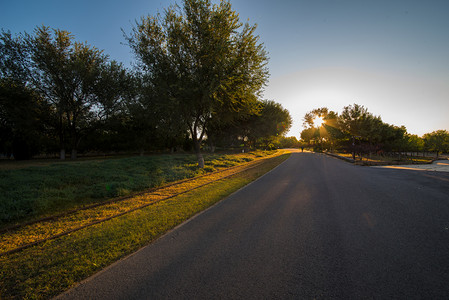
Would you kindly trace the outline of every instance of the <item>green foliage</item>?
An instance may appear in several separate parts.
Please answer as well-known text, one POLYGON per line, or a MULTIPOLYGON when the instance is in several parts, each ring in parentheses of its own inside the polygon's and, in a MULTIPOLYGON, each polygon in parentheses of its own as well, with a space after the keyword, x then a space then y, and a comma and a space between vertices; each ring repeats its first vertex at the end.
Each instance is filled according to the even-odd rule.
POLYGON ((273 101, 265 100, 260 102, 261 111, 260 112, 242 120, 231 129, 239 135, 245 142, 247 147, 260 147, 266 149, 270 149, 274 147, 275 140, 285 134, 291 128, 292 120, 289 111, 281 106, 282 105, 273 101))
POLYGON ((301 143, 297 140, 297 138, 293 136, 289 137, 288 137, 280 136, 282 137, 278 137, 275 142, 277 148, 297 148, 301 147, 301 143))
POLYGON ((12 37, 11 33, 2 31, 0 38, 0 152, 8 155, 12 154, 17 159, 27 159, 39 151, 39 131, 43 129, 40 123, 45 108, 39 95, 31 88, 26 85, 29 78, 29 59, 28 50, 23 36, 12 37))
POLYGON ((423 152, 425 149, 425 143, 423 139, 416 135, 408 134, 406 135, 407 143, 407 149, 408 151, 417 152, 423 152))
POLYGON ((13 37, 10 32, 1 31, 0 40, 0 154, 26 159, 36 154, 48 154, 52 156, 58 151, 64 160, 66 151, 72 151, 72 158, 76 158, 78 152, 129 152, 181 148, 194 148, 200 164, 203 160, 200 150, 203 140, 207 139, 212 149, 217 145, 224 147, 257 146, 268 148, 274 147, 276 138, 287 132, 292 122, 289 113, 274 101, 260 101, 261 92, 268 79, 267 54, 255 31, 257 26, 242 22, 227 0, 214 4, 208 0, 184 0, 181 6, 170 6, 162 14, 142 18, 127 39, 137 58, 137 68, 132 72, 124 68, 122 64, 112 61, 100 50, 85 43, 77 42, 69 31, 41 26, 31 34, 24 33, 13 37))
MULTIPOLYGON (((13 38, 10 33, 3 32, 0 38, 1 104, 2 115, 6 115, 12 128, 17 131, 22 128, 24 124, 29 124, 28 129, 21 132, 32 132, 34 139, 40 147, 32 147, 45 153, 49 151, 48 145, 54 144, 50 140, 59 140, 60 149, 65 151, 66 146, 71 148, 75 157, 81 139, 100 127, 109 118, 116 116, 121 108, 120 101, 129 90, 129 77, 122 65, 115 62, 108 62, 107 57, 99 50, 84 43, 75 42, 73 37, 69 32, 57 29, 52 31, 48 26, 37 27, 33 35, 26 34, 13 38), (35 111, 39 111, 38 117, 35 111)), ((18 147, 23 154, 24 158, 30 158, 36 151, 28 151, 30 138, 19 135, 18 147)))
POLYGON ((366 108, 357 104, 352 105, 344 107, 339 119, 339 126, 341 130, 347 133, 352 136, 361 136, 364 125, 367 125, 369 121, 369 117, 371 116, 366 108))
POLYGON ((29 50, 25 42, 25 37, 21 35, 13 37, 9 31, 5 32, 3 29, 0 38, 0 78, 15 82, 17 84, 25 84, 30 78, 30 63, 29 50))
POLYGON ((446 130, 440 130, 429 133, 428 133, 423 136, 424 141, 425 145, 426 148, 437 153, 437 157, 441 152, 449 152, 449 132, 446 130))
POLYGON ((139 60, 141 68, 145 73, 145 85, 149 86, 155 94, 167 104, 165 114, 168 120, 176 118, 190 134, 201 166, 200 144, 210 123, 226 123, 243 114, 253 113, 257 97, 266 81, 268 74, 266 67, 267 59, 266 52, 254 34, 256 27, 240 23, 238 15, 231 7, 230 2, 222 1, 214 6, 209 0, 185 0, 182 7, 173 6, 165 10, 165 14, 143 18, 136 24, 131 37, 128 38, 129 43, 139 60))
POLYGON ((437 152, 448 151, 449 140, 447 131, 442 130, 427 134, 422 138, 415 135, 408 134, 404 126, 400 127, 384 123, 380 117, 372 114, 362 105, 355 104, 353 105, 345 106, 341 114, 330 111, 325 107, 312 110, 305 115, 304 120, 304 125, 305 129, 301 132, 301 138, 303 142, 320 150, 324 149, 333 150, 338 148, 350 152, 355 156, 355 153, 370 153, 413 152, 420 152, 429 150, 437 152), (324 124, 318 129, 314 124, 314 120, 317 116, 323 118, 324 124))
POLYGON ((5 153, 12 153, 15 159, 28 159, 39 152, 42 142, 42 132, 46 131, 42 125, 42 121, 48 112, 48 108, 33 90, 11 79, 0 79, 0 152, 5 153))
POLYGON ((112 102, 113 97, 98 92, 105 90, 114 91, 113 89, 104 85, 98 88, 101 83, 110 84, 109 78, 99 78, 106 73, 111 74, 117 69, 117 65, 112 65, 108 68, 103 66, 108 58, 99 50, 86 44, 73 41, 73 37, 69 32, 57 29, 52 32, 49 27, 42 26, 36 29, 35 36, 29 37, 28 42, 31 52, 33 64, 33 81, 35 86, 52 107, 55 121, 53 125, 56 135, 60 137, 60 148, 64 150, 68 141, 72 150, 72 158, 76 158, 76 154, 80 139, 90 130, 95 122, 100 119, 107 109, 104 104, 112 102), (102 97, 102 102, 98 98, 99 93, 102 97))
POLYGON ((338 123, 339 121, 337 113, 329 110, 325 107, 315 109, 307 113, 306 114, 303 119, 304 121, 303 125, 305 128, 301 133, 301 138, 305 145, 313 146, 317 150, 322 150, 322 148, 333 148, 339 139, 343 139, 343 135, 340 127, 338 123), (317 126, 315 123, 316 118, 320 118, 324 122, 321 126, 317 126))

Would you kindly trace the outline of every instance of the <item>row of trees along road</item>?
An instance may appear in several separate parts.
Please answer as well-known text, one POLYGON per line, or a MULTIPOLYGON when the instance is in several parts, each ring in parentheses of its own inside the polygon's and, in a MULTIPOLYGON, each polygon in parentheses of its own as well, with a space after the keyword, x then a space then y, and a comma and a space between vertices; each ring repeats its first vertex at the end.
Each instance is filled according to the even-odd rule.
POLYGON ((217 146, 244 145, 250 147, 264 145, 287 132, 292 122, 289 112, 276 102, 260 99, 262 90, 268 79, 267 54, 255 31, 256 26, 241 23, 237 14, 225 0, 213 5, 209 0, 184 0, 182 6, 170 6, 162 14, 140 18, 131 33, 125 37, 136 58, 135 69, 129 70, 96 48, 85 43, 76 42, 69 32, 44 26, 36 28, 33 34, 24 33, 13 37, 9 31, 2 31, 0 38, 0 152, 6 155, 13 154, 16 159, 27 159, 34 155, 59 152, 61 160, 65 158, 67 149, 71 151, 71 157, 76 159, 78 151, 119 151, 163 149, 192 144, 200 167, 205 166, 200 149, 206 140, 213 150, 217 146))
POLYGON ((376 116, 371 113, 362 105, 355 104, 344 107, 342 112, 339 114, 325 107, 312 110, 305 115, 303 125, 305 129, 301 133, 301 139, 310 146, 312 146, 319 150, 340 150, 352 152, 354 160, 356 153, 363 154, 390 154, 394 153, 400 155, 404 152, 422 152, 435 151, 437 156, 442 152, 449 152, 449 133, 445 130, 440 130, 425 134, 422 138, 413 134, 409 134, 404 126, 399 127, 385 123, 381 120, 380 116, 376 116))

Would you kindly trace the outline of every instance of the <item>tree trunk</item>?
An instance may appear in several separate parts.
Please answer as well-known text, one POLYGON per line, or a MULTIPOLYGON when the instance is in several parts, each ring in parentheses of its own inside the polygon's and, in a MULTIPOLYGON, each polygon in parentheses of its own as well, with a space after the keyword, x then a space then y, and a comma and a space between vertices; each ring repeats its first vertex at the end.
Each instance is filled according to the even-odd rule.
POLYGON ((198 167, 202 169, 203 169, 205 165, 203 156, 201 152, 201 142, 203 138, 205 132, 204 127, 204 123, 203 125, 200 133, 198 137, 198 132, 197 132, 199 128, 198 125, 199 121, 197 119, 189 129, 192 137, 195 152, 198 162, 198 167))
POLYGON ((72 147, 71 154, 71 159, 77 159, 77 149, 81 138, 80 138, 77 130, 76 127, 77 121, 76 123, 77 118, 75 113, 74 113, 72 118, 70 118, 70 112, 67 112, 67 121, 69 128, 69 133, 71 137, 70 142, 72 147))
POLYGON ((73 138, 71 154, 71 159, 77 159, 77 150, 80 139, 75 135, 75 137, 73 138))
POLYGON ((59 137, 60 153, 60 158, 61 160, 65 160, 66 159, 65 142, 64 136, 63 119, 61 114, 59 117, 59 124, 58 133, 59 137))
POLYGON ((64 140, 63 134, 60 134, 60 158, 61 160, 65 160, 66 158, 66 149, 65 151, 66 146, 64 140))
POLYGON ((355 139, 353 135, 352 138, 352 157, 354 161, 356 160, 355 145, 355 139))
POLYGON ((198 167, 202 169, 205 167, 204 159, 201 152, 197 152, 196 154, 198 162, 198 167))
POLYGON ((200 146, 200 142, 199 140, 194 138, 194 148, 198 163, 198 167, 202 169, 203 169, 205 165, 204 164, 204 159, 201 152, 200 146))

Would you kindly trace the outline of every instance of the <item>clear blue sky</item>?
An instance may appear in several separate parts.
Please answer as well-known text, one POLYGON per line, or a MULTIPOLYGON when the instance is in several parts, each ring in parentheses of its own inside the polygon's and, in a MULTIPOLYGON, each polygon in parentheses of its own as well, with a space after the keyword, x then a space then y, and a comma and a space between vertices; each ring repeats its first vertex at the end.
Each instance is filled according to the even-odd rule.
MULTIPOLYGON (((265 98, 277 101, 290 111, 295 122, 289 135, 299 136, 302 126, 302 119, 305 113, 315 108, 325 106, 340 113, 344 106, 355 103, 361 104, 390 124, 406 126, 409 132, 420 135, 439 129, 449 130, 449 0, 414 1, 388 0, 314 0, 298 1, 232 0, 233 8, 239 13, 242 20, 258 24, 257 32, 269 53, 270 58, 269 67, 271 75, 269 83, 265 90, 265 98)), ((176 1, 171 0, 85 1, 10 1, 2 0, 0 15, 0 27, 14 33, 26 31, 31 33, 35 27, 42 24, 72 32, 78 41, 84 41, 104 51, 113 59, 120 61, 129 66, 133 59, 120 28, 129 33, 135 20, 147 14, 153 15, 176 1)))

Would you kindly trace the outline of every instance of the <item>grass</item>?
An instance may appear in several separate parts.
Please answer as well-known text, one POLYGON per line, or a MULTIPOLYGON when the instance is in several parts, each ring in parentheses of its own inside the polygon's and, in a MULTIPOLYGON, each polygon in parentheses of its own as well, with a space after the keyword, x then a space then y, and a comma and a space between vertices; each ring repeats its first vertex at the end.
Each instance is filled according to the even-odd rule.
POLYGON ((88 228, 38 246, 26 249, 22 252, 0 257, 0 299, 45 299, 50 298, 66 290, 75 284, 107 266, 142 247, 199 212, 212 205, 265 173, 285 160, 290 155, 284 154, 266 160, 260 165, 230 178, 215 182, 209 185, 171 199, 165 200, 141 210, 126 215, 88 228))
POLYGON ((422 164, 431 163, 433 158, 429 157, 424 157, 402 156, 400 157, 396 156, 385 156, 374 155, 370 156, 364 157, 360 160, 356 160, 356 164, 369 165, 387 165, 408 164, 422 164))
POLYGON ((235 168, 227 168, 218 173, 210 173, 205 176, 197 177, 193 178, 188 181, 183 181, 179 182, 175 185, 167 185, 156 190, 138 194, 119 199, 114 197, 111 201, 104 202, 99 206, 94 206, 65 215, 36 223, 26 225, 16 229, 0 233, 0 254, 28 244, 36 242, 92 223, 147 205, 152 204, 165 198, 173 196, 181 192, 185 192, 203 185, 233 174, 237 171, 242 171, 249 167, 253 167, 262 161, 258 160, 253 163, 240 165, 235 168))
MULTIPOLYGON (((434 157, 410 156, 401 156, 400 158, 397 156, 388 156, 374 155, 368 156, 370 155, 360 157, 358 154, 356 157, 356 164, 365 165, 384 165, 413 164, 424 164, 433 162, 434 157)), ((352 153, 344 153, 334 152, 333 154, 348 158, 352 158, 352 153)))
POLYGON ((196 157, 188 154, 172 155, 161 155, 138 157, 127 157, 123 158, 60 162, 54 161, 48 164, 42 162, 18 163, 16 168, 11 162, 0 164, 0 224, 0 228, 16 223, 53 214, 85 205, 100 202, 113 197, 129 195, 135 192, 162 185, 166 183, 196 176, 206 172, 211 172, 216 170, 252 160, 258 156, 264 156, 273 152, 259 151, 255 152, 235 155, 215 154, 205 155, 205 166, 203 170, 197 168, 196 157))

